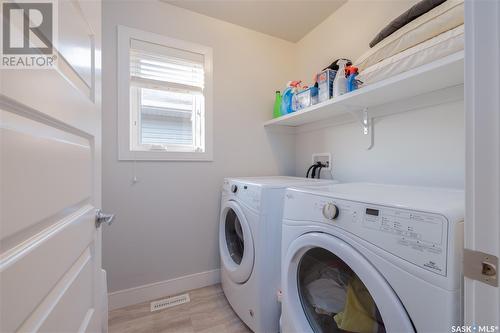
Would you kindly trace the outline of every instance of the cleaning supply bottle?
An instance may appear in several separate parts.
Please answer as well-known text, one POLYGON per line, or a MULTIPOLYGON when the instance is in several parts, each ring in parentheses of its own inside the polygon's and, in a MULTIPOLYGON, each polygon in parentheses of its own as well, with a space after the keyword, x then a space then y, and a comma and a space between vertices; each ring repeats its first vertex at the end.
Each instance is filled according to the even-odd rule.
POLYGON ((293 112, 293 110, 292 105, 294 92, 292 87, 287 87, 284 91, 282 95, 281 111, 281 115, 285 115, 293 112))
POLYGON ((347 59, 341 59, 337 60, 338 70, 333 83, 333 97, 336 97, 346 93, 347 91, 347 80, 345 74, 345 69, 348 64, 351 62, 347 59))
POLYGON ((349 66, 346 68, 347 82, 347 87, 346 85, 347 92, 350 92, 355 90, 358 89, 358 81, 356 78, 358 74, 358 68, 355 66, 349 66))
POLYGON ((274 107, 273 112, 273 118, 277 118, 281 116, 281 105, 282 99, 280 91, 276 91, 274 107))
POLYGON ((293 107, 293 97, 299 90, 301 81, 290 81, 287 83, 287 87, 284 91, 282 95, 281 110, 281 115, 285 115, 294 112, 293 107))

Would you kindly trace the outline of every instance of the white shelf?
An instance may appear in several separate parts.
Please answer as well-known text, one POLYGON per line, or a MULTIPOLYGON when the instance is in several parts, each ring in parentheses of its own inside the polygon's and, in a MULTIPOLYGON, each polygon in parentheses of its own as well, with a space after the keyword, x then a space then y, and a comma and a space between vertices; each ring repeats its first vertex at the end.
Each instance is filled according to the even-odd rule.
MULTIPOLYGON (((373 84, 360 89, 281 117, 270 120, 264 123, 265 127, 280 126, 288 126, 295 127, 329 119, 345 114, 366 110, 404 100, 412 101, 426 99, 426 94, 430 94, 442 89, 464 85, 464 52, 459 52, 449 56, 373 84)), ((463 98, 463 89, 455 89, 453 93, 458 94, 463 98)), ((406 111, 404 107, 400 112, 406 111)))

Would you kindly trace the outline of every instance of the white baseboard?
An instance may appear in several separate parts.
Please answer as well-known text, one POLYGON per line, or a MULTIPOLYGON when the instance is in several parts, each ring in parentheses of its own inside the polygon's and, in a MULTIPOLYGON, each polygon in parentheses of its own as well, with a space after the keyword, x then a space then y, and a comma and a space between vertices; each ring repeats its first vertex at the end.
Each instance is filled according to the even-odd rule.
POLYGON ((190 290, 200 288, 211 285, 216 284, 220 282, 220 269, 214 269, 216 270, 207 271, 181 277, 140 286, 108 293, 109 305, 109 310, 111 310, 160 298, 165 296, 169 296, 181 293, 190 290))

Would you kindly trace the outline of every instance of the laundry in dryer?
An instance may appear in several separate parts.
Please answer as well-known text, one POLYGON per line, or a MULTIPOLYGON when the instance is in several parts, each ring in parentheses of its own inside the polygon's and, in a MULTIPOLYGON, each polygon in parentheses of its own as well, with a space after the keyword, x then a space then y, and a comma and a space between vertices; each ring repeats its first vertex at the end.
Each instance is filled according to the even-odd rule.
POLYGON ((385 332, 385 327, 381 318, 380 314, 374 301, 366 287, 356 274, 350 279, 347 291, 347 296, 345 302, 345 309, 334 316, 335 321, 339 329, 351 332, 385 332))
POLYGON ((346 298, 348 283, 350 275, 341 269, 324 264, 320 262, 315 262, 308 270, 303 282, 305 285, 307 299, 313 307, 316 313, 322 315, 327 315, 332 316, 344 310, 344 306, 346 298))
POLYGON ((333 315, 343 310, 346 297, 346 289, 344 286, 340 285, 333 279, 322 278, 322 279, 315 280, 306 286, 307 292, 307 298, 318 314, 333 315))

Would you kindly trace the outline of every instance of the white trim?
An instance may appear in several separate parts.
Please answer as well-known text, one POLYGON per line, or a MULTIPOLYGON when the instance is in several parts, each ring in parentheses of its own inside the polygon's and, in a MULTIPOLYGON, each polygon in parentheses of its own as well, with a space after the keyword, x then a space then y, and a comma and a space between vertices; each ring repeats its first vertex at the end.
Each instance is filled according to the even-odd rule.
MULTIPOLYGON (((466 249, 488 253, 500 257, 500 212, 499 208, 500 194, 500 98, 498 93, 500 89, 500 3, 496 1, 480 1, 466 0, 465 6, 465 97, 466 181, 464 238, 466 249), (483 71, 485 64, 488 71, 483 71)), ((500 326, 500 289, 469 278, 464 278, 464 325, 485 325, 500 326)))
POLYGON ((190 290, 204 287, 220 283, 220 269, 216 269, 214 270, 206 271, 168 280, 158 282, 112 292, 108 294, 109 304, 109 310, 111 310, 160 298, 160 297, 169 296, 185 292, 190 290))
POLYGON ((119 25, 117 31, 117 107, 118 129, 118 160, 148 160, 181 161, 213 161, 213 49, 209 47, 185 41, 172 38, 151 32, 143 31, 119 25), (130 46, 130 38, 173 47, 204 55, 205 84, 204 85, 205 111, 205 152, 200 152, 150 151, 130 151, 130 70, 129 66, 130 46))

